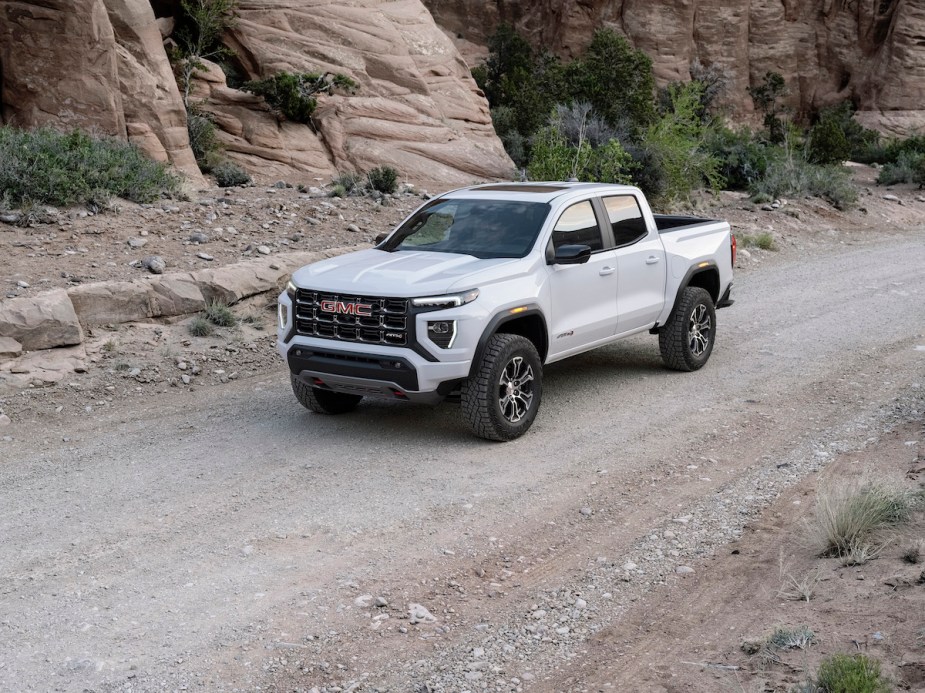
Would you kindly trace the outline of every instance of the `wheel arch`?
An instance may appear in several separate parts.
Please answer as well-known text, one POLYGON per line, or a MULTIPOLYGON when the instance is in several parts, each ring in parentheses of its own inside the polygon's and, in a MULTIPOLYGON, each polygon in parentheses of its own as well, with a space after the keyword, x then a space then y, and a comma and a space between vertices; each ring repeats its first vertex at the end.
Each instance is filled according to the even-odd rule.
POLYGON ((548 350, 548 332, 543 314, 538 306, 532 305, 517 309, 516 314, 509 311, 498 314, 492 318, 479 340, 470 371, 470 376, 478 366, 483 356, 485 348, 492 335, 500 333, 520 335, 531 341, 539 354, 541 363, 545 361, 548 350))
POLYGON ((686 288, 691 287, 704 288, 710 295, 715 306, 719 302, 720 294, 720 276, 718 268, 714 262, 700 264, 690 268, 678 288, 672 304, 672 309, 669 316, 673 315, 676 310, 682 294, 686 288))

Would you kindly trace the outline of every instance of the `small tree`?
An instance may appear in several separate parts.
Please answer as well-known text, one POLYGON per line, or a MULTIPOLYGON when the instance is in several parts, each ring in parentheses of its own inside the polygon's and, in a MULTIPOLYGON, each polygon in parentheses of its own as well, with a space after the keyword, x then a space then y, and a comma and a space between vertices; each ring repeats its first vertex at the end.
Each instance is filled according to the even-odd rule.
POLYGON ((230 56, 232 52, 221 43, 224 32, 236 25, 238 0, 181 0, 177 26, 173 34, 177 47, 170 56, 174 65, 184 104, 189 111, 189 99, 192 79, 195 73, 204 69, 203 59, 216 60, 230 56))
POLYGON ((624 37, 609 29, 600 29, 595 33, 585 54, 568 65, 565 77, 568 93, 572 99, 589 101, 596 112, 611 126, 628 128, 632 132, 640 132, 657 118, 654 104, 655 84, 651 59, 641 51, 634 49, 624 37))
POLYGON ((832 117, 824 117, 810 129, 808 137, 806 151, 808 160, 812 163, 824 165, 839 164, 846 160, 851 155, 851 146, 845 134, 838 121, 832 117))
POLYGON ((778 102, 779 98, 786 94, 786 84, 783 76, 777 72, 768 71, 763 78, 762 83, 756 86, 750 86, 747 90, 752 98, 755 105, 764 115, 764 125, 770 141, 776 143, 780 143, 784 141, 786 129, 782 120, 779 116, 783 109, 778 102))

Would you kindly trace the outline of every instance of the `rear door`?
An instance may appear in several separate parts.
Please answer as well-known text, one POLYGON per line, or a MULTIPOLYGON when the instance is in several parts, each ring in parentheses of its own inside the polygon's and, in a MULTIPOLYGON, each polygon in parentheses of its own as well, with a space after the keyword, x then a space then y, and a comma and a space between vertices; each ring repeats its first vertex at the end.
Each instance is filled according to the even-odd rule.
POLYGON ((588 245, 593 252, 590 258, 585 264, 571 265, 549 264, 550 309, 549 360, 576 353, 591 345, 612 337, 616 329, 618 277, 616 253, 606 236, 598 211, 589 199, 571 205, 562 211, 555 223, 548 252, 551 257, 557 248, 563 245, 588 245))
POLYGON ((616 334, 622 334, 650 327, 655 323, 664 306, 667 271, 664 247, 656 229, 648 227, 635 196, 630 194, 616 194, 600 197, 604 216, 612 231, 613 248, 617 263, 617 319, 616 334))

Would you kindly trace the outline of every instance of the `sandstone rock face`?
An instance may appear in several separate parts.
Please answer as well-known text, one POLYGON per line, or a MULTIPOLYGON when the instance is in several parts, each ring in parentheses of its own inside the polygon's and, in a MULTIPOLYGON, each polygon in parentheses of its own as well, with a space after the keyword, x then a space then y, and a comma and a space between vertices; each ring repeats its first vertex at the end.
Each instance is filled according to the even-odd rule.
POLYGON ((307 125, 274 121, 260 99, 229 88, 214 70, 203 76, 201 96, 209 96, 203 107, 212 112, 223 131, 223 141, 232 159, 266 177, 285 177, 289 172, 329 179, 339 170, 367 170, 380 165, 392 165, 407 179, 446 185, 510 176, 513 166, 494 133, 486 103, 451 40, 434 24, 433 19, 419 0, 298 3, 269 0, 242 0, 238 10, 239 20, 229 39, 249 78, 263 78, 280 71, 345 73, 360 85, 356 95, 324 96, 314 118, 317 134, 307 125))
POLYGON ((0 300, 0 337, 8 337, 18 342, 24 350, 34 350, 79 344, 82 340, 82 332, 74 308, 65 290, 53 290, 34 297, 24 297, 0 300))
POLYGON ((82 128, 133 141, 156 160, 170 160, 197 185, 203 182, 188 143, 185 111, 173 78, 150 2, 139 0, 44 0, 40 2, 0 1, 0 121, 22 127, 45 125, 82 128))
MULTIPOLYGON (((261 99, 228 87, 217 67, 200 76, 197 95, 209 101, 203 108, 214 115, 229 156, 259 179, 328 180, 340 170, 366 170, 382 164, 394 165, 406 180, 444 185, 509 176, 513 167, 494 133, 487 108, 455 46, 436 25, 420 0, 358 0, 348 4, 330 1, 241 0, 238 23, 229 38, 248 78, 263 78, 281 70, 346 73, 360 84, 359 97, 337 96, 326 98, 315 119, 316 132, 310 126, 276 121, 261 99)), ((180 2, 139 0, 0 0, 0 121, 26 127, 48 124, 89 129, 133 141, 156 160, 169 160, 198 186, 203 182, 188 144, 185 110, 163 44, 175 25, 171 16, 156 17, 152 5, 168 16, 180 2)))
MULTIPOLYGON (((689 66, 694 59, 724 67, 730 79, 725 102, 734 114, 748 114, 754 109, 746 87, 758 84, 767 71, 781 72, 789 86, 788 106, 799 114, 849 98, 860 104, 859 121, 892 134, 907 134, 925 126, 925 5, 922 0, 893 0, 858 2, 831 0, 753 0, 735 4, 718 0, 681 0, 677 2, 638 0, 590 0, 586 2, 506 0, 425 0, 438 23, 458 39, 460 46, 483 45, 500 21, 515 24, 534 44, 564 55, 578 55, 587 45, 595 29, 606 26, 618 30, 652 58, 659 83, 690 78, 689 66)), ((477 52, 466 55, 475 61, 477 52)))

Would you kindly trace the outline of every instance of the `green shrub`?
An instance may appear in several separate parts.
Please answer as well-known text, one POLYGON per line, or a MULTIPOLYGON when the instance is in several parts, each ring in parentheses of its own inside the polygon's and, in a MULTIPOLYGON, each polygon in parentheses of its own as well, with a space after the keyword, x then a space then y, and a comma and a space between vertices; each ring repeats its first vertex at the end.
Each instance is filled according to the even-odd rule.
POLYGON ((18 206, 30 199, 36 203, 65 206, 76 204, 97 204, 103 199, 116 196, 140 203, 149 203, 166 194, 176 194, 179 190, 179 180, 164 163, 155 162, 147 158, 134 146, 112 138, 92 136, 77 130, 65 134, 47 127, 27 132, 3 125, 0 129, 0 187, 9 206, 18 206))
POLYGON ((211 171, 215 178, 218 186, 224 188, 248 184, 252 182, 251 176, 239 166, 229 161, 223 161, 213 167, 211 171))
POLYGON ((850 155, 852 150, 851 146, 840 123, 833 117, 823 117, 809 130, 806 148, 807 159, 812 163, 824 165, 839 164, 846 160, 850 155))
POLYGON ((677 85, 669 89, 670 108, 646 131, 645 144, 655 152, 663 168, 667 185, 661 196, 667 201, 676 200, 687 200, 695 189, 706 187, 717 189, 721 186, 720 162, 705 145, 706 127, 699 116, 701 85, 693 82, 683 85, 677 85))
POLYGON ((221 327, 230 327, 235 325, 237 321, 231 309, 224 303, 220 301, 215 300, 207 302, 204 312, 205 318, 211 323, 221 327))
POLYGON ((361 195, 363 191, 364 177, 360 174, 348 171, 339 173, 332 181, 333 188, 332 191, 332 196, 337 197, 343 197, 347 195, 361 195))
POLYGON ((198 337, 203 337, 210 336, 214 331, 213 325, 206 317, 199 315, 192 320, 189 326, 189 331, 191 335, 198 337))
POLYGON ((368 185, 370 189, 386 194, 393 194, 397 189, 398 172, 393 168, 389 166, 381 166, 373 169, 367 173, 368 185))
POLYGON ((218 154, 220 150, 220 145, 216 133, 216 127, 211 117, 201 112, 194 105, 187 108, 187 126, 190 144, 199 168, 205 173, 210 173, 219 161, 218 154))
POLYGON ((906 183, 915 183, 922 184, 921 176, 925 166, 925 154, 920 154, 910 150, 900 152, 895 162, 885 164, 878 174, 877 183, 883 185, 890 185, 906 183))
POLYGON ((735 131, 722 127, 708 130, 703 146, 719 161, 719 172, 725 182, 723 188, 735 190, 746 190, 764 176, 767 170, 771 156, 768 146, 758 140, 750 130, 746 129, 735 131))
POLYGON ((633 183, 631 175, 634 165, 632 158, 615 138, 594 147, 593 138, 585 137, 583 126, 575 141, 571 141, 567 133, 568 127, 563 116, 569 109, 559 109, 549 125, 538 133, 534 139, 532 150, 533 154, 527 170, 531 180, 563 181, 572 178, 587 182, 599 182, 629 184, 633 183))
POLYGON ((876 131, 865 128, 854 119, 856 109, 851 101, 845 101, 840 104, 822 110, 819 116, 819 122, 827 120, 835 124, 844 136, 848 144, 848 157, 855 161, 870 163, 875 160, 869 157, 876 156, 877 151, 882 149, 880 134, 876 131))
POLYGON ((549 53, 535 54, 529 43, 518 34, 510 24, 501 24, 488 41, 489 53, 485 63, 472 70, 473 78, 484 93, 491 109, 506 108, 505 119, 497 128, 500 137, 504 140, 525 142, 544 125, 555 104, 561 100, 564 92, 563 68, 559 59, 549 53), (513 132, 519 133, 520 138, 512 137, 513 132))
POLYGON ((851 655, 837 654, 825 658, 820 664, 816 678, 817 689, 822 693, 889 693, 892 689, 888 681, 881 674, 879 662, 862 654, 851 655))
POLYGON ((310 123, 312 115, 317 106, 316 94, 331 94, 336 89, 354 90, 358 85, 353 80, 342 74, 324 73, 326 74, 281 72, 265 79, 245 82, 241 87, 242 90, 262 96, 275 114, 279 117, 298 123, 310 123))
POLYGON ((744 247, 757 247, 763 250, 773 251, 778 250, 776 243, 773 236, 770 232, 762 232, 755 236, 747 234, 737 235, 740 244, 744 247))
POLYGON ((854 555, 861 555, 869 558, 876 555, 876 533, 883 529, 897 524, 907 519, 918 499, 912 494, 878 483, 844 483, 818 492, 816 506, 816 537, 820 555, 845 558, 854 555))
POLYGON ((800 153, 794 153, 789 143, 784 149, 776 148, 764 176, 749 187, 753 195, 771 199, 790 196, 822 197, 838 209, 846 209, 857 203, 857 190, 851 181, 850 171, 841 165, 827 166, 814 165, 806 161, 800 153))

